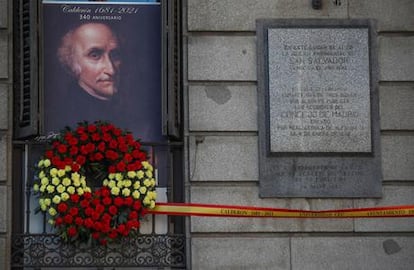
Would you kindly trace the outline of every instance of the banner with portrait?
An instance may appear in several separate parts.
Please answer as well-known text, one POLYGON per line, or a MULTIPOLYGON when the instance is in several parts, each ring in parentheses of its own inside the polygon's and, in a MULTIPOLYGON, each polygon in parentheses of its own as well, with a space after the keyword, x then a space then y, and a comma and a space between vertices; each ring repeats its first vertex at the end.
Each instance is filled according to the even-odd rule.
POLYGON ((42 80, 43 90, 43 134, 56 133, 66 126, 74 126, 79 122, 86 121, 93 122, 97 120, 107 121, 132 132, 136 136, 147 142, 160 142, 166 140, 162 134, 161 81, 161 10, 160 3, 151 1, 42 1, 42 45, 43 76, 42 80))

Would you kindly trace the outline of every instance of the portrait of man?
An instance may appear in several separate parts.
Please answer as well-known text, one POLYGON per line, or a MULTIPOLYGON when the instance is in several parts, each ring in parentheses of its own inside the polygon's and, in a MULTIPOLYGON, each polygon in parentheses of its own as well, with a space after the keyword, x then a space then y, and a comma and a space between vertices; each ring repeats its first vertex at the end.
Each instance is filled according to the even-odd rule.
POLYGON ((43 50, 43 89, 43 129, 45 134, 61 131, 65 126, 73 126, 82 121, 94 122, 99 120, 110 122, 133 133, 144 141, 165 141, 162 133, 161 82, 161 17, 159 4, 109 4, 93 2, 72 3, 66 2, 62 4, 53 2, 43 4, 44 23, 43 50))
POLYGON ((94 98, 102 100, 109 100, 113 98, 118 91, 119 83, 121 60, 119 50, 119 41, 115 34, 107 25, 100 23, 86 23, 69 32, 63 37, 58 53, 59 60, 66 69, 77 81, 79 86, 89 95, 94 98))

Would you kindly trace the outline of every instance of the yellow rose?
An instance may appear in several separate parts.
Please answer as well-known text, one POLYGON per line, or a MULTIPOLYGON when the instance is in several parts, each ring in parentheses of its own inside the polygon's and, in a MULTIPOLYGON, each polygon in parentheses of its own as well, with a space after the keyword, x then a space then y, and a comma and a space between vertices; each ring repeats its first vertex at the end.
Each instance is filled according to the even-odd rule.
POLYGON ((142 179, 144 176, 144 172, 140 170, 141 171, 137 171, 137 175, 138 179, 142 179))
POLYGON ((108 179, 104 179, 103 184, 102 182, 103 186, 108 186, 109 182, 109 180, 108 179))
POLYGON ((147 192, 147 188, 144 186, 143 186, 139 188, 139 190, 141 194, 145 194, 147 192))
POLYGON ((132 197, 135 199, 139 199, 140 195, 139 191, 135 190, 136 191, 132 192, 132 197))
POLYGON ((49 167, 51 165, 51 161, 49 159, 45 159, 44 161, 44 165, 45 167, 49 167))
POLYGON ((55 205, 56 203, 56 205, 60 203, 61 201, 61 197, 57 195, 55 195, 52 200, 55 205))
POLYGON ((36 192, 40 191, 39 190, 39 185, 38 184, 34 184, 33 186, 33 190, 36 192))
POLYGON ((44 199, 44 203, 46 206, 50 206, 51 204, 51 199, 50 198, 46 198, 44 199))
POLYGON ((65 177, 62 181, 62 184, 67 187, 67 186, 71 185, 71 181, 72 182, 69 178, 65 177))
POLYGON ((91 188, 89 187, 84 187, 83 190, 85 192, 91 193, 91 188))
POLYGON ((65 170, 61 169, 59 169, 57 174, 58 174, 59 177, 63 177, 66 173, 65 170))
POLYGON ((128 171, 127 176, 129 177, 127 178, 132 178, 136 177, 136 172, 134 171, 128 171))
POLYGON ((64 192, 61 194, 61 197, 62 201, 67 201, 70 197, 68 193, 64 192))
POLYGON ((126 197, 130 196, 131 191, 129 190, 131 189, 125 188, 122 190, 122 195, 126 197))
POLYGON ((75 172, 71 174, 71 179, 75 181, 80 181, 80 174, 76 172, 75 172))
POLYGON ((155 179, 153 177, 150 181, 151 183, 151 187, 155 187, 156 183, 155 179))
POLYGON ((147 169, 146 173, 145 173, 148 178, 152 178, 153 176, 153 175, 152 171, 148 170, 147 169))
POLYGON ((48 212, 51 216, 55 216, 57 213, 57 211, 53 208, 49 208, 48 212))
POLYGON ((84 192, 83 188, 79 187, 78 189, 77 187, 77 194, 81 196, 82 194, 83 196, 84 192))
POLYGON ((39 168, 43 166, 44 162, 44 160, 39 160, 38 165, 39 168))
POLYGON ((47 210, 47 206, 43 204, 44 205, 40 205, 42 211, 46 211, 47 210))
POLYGON ((65 167, 65 171, 67 172, 71 171, 71 166, 67 165, 65 167))
POLYGON ((116 173, 115 178, 118 182, 119 181, 123 180, 123 175, 120 173, 116 173))
POLYGON ((141 182, 138 181, 134 182, 133 187, 135 189, 139 189, 140 185, 140 183, 141 182))
POLYGON ((150 207, 152 209, 156 208, 155 207, 155 201, 153 200, 151 200, 149 208, 150 207))
POLYGON ((66 187, 61 184, 55 189, 59 192, 57 193, 63 193, 66 189, 66 187))
POLYGON ((58 186, 60 183, 60 179, 56 177, 52 178, 52 183, 53 185, 58 186))
POLYGON ((56 222, 52 219, 50 219, 49 218, 48 223, 53 226, 55 223, 56 222))
POLYGON ((149 179, 145 179, 143 182, 143 184, 147 187, 151 186, 150 185, 150 180, 149 179))
POLYGON ((111 194, 117 196, 119 195, 120 191, 121 190, 117 187, 113 187, 112 189, 111 187, 111 194))
POLYGON ((45 177, 45 174, 43 170, 39 172, 39 177, 40 179, 45 177))
POLYGON ((109 179, 111 180, 115 178, 115 173, 110 173, 108 176, 109 179))
POLYGON ((132 185, 132 181, 130 180, 124 180, 123 183, 125 187, 130 187, 132 185))
POLYGON ((157 195, 156 192, 152 191, 149 191, 147 194, 147 196, 151 199, 156 199, 157 195))
POLYGON ((148 161, 142 161, 141 163, 144 168, 147 169, 149 165, 150 165, 148 161))
POLYGON ((39 189, 39 191, 43 193, 45 191, 46 187, 46 185, 41 185, 39 189))
POLYGON ((149 205, 150 203, 150 198, 149 200, 148 196, 146 196, 143 201, 144 205, 149 205))
POLYGON ((49 193, 53 193, 55 190, 55 186, 52 185, 48 185, 46 189, 48 192, 49 193))
POLYGON ((44 185, 48 185, 49 183, 49 179, 47 177, 43 177, 41 180, 41 184, 44 185))
POLYGON ((73 194, 74 194, 76 190, 75 191, 75 187, 71 186, 70 185, 67 189, 67 192, 72 195, 73 194))
POLYGON ((45 205, 44 200, 45 199, 41 198, 39 200, 39 204, 40 206, 45 205))
POLYGON ((75 180, 74 179, 73 184, 75 187, 79 187, 81 184, 79 180, 75 180))
POLYGON ((118 188, 122 188, 123 186, 123 181, 118 181, 116 185, 118 188))
POLYGON ((108 187, 111 188, 112 188, 116 186, 116 182, 114 180, 110 180, 108 184, 108 187))
POLYGON ((56 177, 58 175, 58 171, 57 168, 53 168, 50 170, 50 174, 52 177, 56 177))

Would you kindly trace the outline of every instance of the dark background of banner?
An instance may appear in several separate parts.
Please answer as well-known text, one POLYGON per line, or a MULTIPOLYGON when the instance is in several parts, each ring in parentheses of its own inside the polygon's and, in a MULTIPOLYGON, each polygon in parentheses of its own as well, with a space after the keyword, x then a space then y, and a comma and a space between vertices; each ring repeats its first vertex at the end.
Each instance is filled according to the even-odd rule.
MULTIPOLYGON (((121 40, 122 48, 121 84, 119 88, 120 104, 104 119, 95 120, 108 120, 120 127, 133 132, 136 138, 140 138, 144 141, 164 141, 166 137, 162 137, 161 118, 161 14, 159 4, 107 4, 103 3, 97 4, 58 4, 43 4, 43 87, 43 99, 44 133, 57 132, 67 125, 72 126, 81 121, 88 119, 88 114, 81 119, 70 119, 71 124, 61 120, 71 115, 71 110, 82 110, 82 108, 72 108, 68 107, 73 80, 63 68, 57 59, 57 51, 61 38, 66 32, 85 21, 100 22, 110 25, 117 33, 121 40), (92 13, 72 12, 63 12, 63 6, 86 8, 92 10, 92 13), (117 12, 110 14, 103 12, 95 14, 95 10, 101 7, 111 7, 117 12), (139 8, 137 13, 118 13, 124 7, 139 8), (117 18, 121 15, 121 20, 108 18, 104 20, 93 19, 93 16, 113 16, 117 18)), ((108 113, 102 111, 102 116, 108 113)))

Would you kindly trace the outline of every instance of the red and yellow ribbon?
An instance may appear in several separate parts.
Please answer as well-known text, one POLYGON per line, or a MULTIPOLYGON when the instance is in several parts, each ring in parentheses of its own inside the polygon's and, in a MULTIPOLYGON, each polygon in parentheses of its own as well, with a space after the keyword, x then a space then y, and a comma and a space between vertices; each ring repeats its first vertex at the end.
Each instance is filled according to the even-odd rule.
POLYGON ((301 210, 278 208, 270 208, 226 205, 204 204, 188 203, 157 203, 155 208, 148 212, 152 214, 159 214, 179 216, 202 216, 225 217, 238 217, 261 218, 367 218, 390 217, 414 217, 414 205, 394 206, 367 208, 339 209, 335 210, 323 210, 319 211, 307 210, 301 210))

